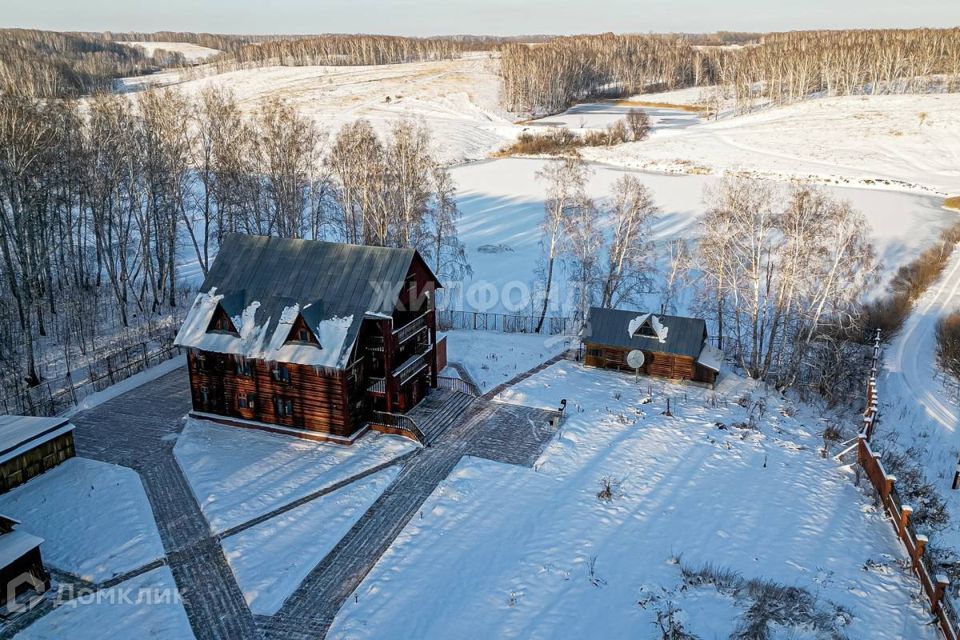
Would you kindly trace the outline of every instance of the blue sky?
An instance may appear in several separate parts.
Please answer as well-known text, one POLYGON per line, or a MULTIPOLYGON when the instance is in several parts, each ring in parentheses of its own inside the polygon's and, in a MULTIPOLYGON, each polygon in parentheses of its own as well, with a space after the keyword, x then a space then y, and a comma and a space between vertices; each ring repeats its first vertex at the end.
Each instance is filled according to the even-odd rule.
POLYGON ((815 28, 960 26, 960 0, 665 0, 415 0, 150 0, 0 0, 0 26, 71 30, 200 31, 224 33, 298 33, 357 32, 420 35, 461 33, 506 35, 539 33, 636 32, 708 32, 718 30, 770 31, 815 28))

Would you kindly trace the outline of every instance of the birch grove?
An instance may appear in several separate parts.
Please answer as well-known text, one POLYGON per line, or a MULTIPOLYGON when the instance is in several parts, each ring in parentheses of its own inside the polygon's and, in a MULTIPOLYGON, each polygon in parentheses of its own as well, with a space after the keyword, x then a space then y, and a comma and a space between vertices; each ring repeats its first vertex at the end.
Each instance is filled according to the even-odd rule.
POLYGON ((285 102, 270 99, 244 115, 231 93, 213 88, 191 99, 173 89, 155 89, 130 96, 103 94, 80 103, 0 94, 0 380, 10 392, 36 385, 47 376, 39 360, 56 344, 68 369, 112 336, 143 329, 182 306, 186 298, 182 268, 195 263, 200 274, 207 272, 223 234, 236 232, 417 248, 442 279, 458 279, 470 273, 464 246, 458 238, 456 188, 447 168, 435 159, 429 134, 424 125, 402 119, 382 138, 364 121, 345 126, 328 149, 327 134, 285 102))
POLYGON ((876 263, 864 217, 845 202, 833 200, 823 192, 810 186, 778 187, 764 181, 730 177, 707 196, 710 207, 703 219, 704 231, 693 266, 701 273, 701 290, 707 315, 715 322, 717 333, 730 339, 724 346, 748 375, 787 386, 817 370, 818 351, 832 338, 849 336, 857 331, 863 291, 875 281, 876 263))

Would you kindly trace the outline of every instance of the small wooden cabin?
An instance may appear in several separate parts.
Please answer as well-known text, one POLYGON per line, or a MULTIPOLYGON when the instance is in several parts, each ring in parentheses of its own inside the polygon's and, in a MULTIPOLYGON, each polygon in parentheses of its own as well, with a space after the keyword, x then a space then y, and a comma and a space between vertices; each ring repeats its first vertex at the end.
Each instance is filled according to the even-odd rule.
POLYGON ((30 589, 38 595, 42 594, 50 588, 50 577, 43 565, 40 549, 43 539, 16 528, 21 523, 11 518, 0 515, 0 591, 0 604, 10 611, 15 611, 17 597, 30 589))
POLYGON ((25 416, 0 415, 0 493, 4 493, 26 482, 32 478, 58 465, 75 454, 73 434, 74 427, 67 419, 25 416))
POLYGON ((581 333, 581 339, 585 351, 584 362, 589 366, 635 371, 627 362, 627 355, 635 349, 644 353, 644 363, 640 372, 645 374, 692 381, 710 385, 715 383, 723 359, 720 350, 709 345, 705 321, 697 318, 641 313, 616 309, 604 309, 593 307, 581 333))
POLYGON ((381 426, 385 416, 407 412, 436 385, 445 345, 437 345, 434 293, 441 285, 416 250, 229 234, 226 238, 174 343, 187 350, 194 414, 235 424, 270 428, 313 439, 350 443, 369 426, 381 426))

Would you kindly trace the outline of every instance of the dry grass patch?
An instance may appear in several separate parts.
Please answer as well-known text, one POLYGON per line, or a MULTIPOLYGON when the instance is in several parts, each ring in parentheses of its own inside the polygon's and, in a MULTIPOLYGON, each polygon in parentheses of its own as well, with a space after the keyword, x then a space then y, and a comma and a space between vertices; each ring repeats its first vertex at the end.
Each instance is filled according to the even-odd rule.
POLYGON ((693 113, 706 113, 710 111, 709 107, 705 105, 676 104, 663 102, 624 99, 615 101, 616 106, 631 107, 636 107, 657 108, 678 110, 693 113))
POLYGON ((942 273, 956 245, 960 240, 960 222, 943 230, 937 243, 924 251, 913 261, 900 267, 890 284, 888 296, 867 305, 864 310, 864 327, 881 328, 884 338, 889 338, 898 331, 909 314, 913 304, 942 273))

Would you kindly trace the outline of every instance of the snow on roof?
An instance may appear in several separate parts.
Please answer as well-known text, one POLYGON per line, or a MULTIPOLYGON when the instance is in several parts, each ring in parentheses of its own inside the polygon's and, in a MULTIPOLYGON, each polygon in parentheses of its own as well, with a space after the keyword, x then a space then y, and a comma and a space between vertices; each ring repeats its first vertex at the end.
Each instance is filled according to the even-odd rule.
POLYGON ((300 305, 296 303, 283 307, 279 318, 272 322, 273 317, 256 314, 262 305, 259 301, 250 302, 240 313, 231 319, 239 334, 207 331, 213 316, 223 297, 217 294, 215 286, 210 292, 198 294, 193 306, 178 334, 175 342, 180 346, 270 361, 287 362, 327 368, 343 368, 351 353, 345 346, 348 331, 355 318, 351 315, 344 318, 333 317, 308 325, 320 344, 287 343, 294 322, 302 315, 300 305))
POLYGON ((5 415, 0 415, 0 463, 6 461, 74 429, 73 425, 64 418, 57 418, 5 415))
POLYGON ((364 317, 391 317, 407 275, 416 259, 429 273, 429 269, 414 249, 400 249, 234 234, 228 234, 175 341, 178 346, 259 359, 341 369, 346 368, 364 317), (300 316, 314 334, 320 344, 286 344, 293 325, 300 316), (229 316, 237 332, 207 332, 218 305, 229 316))
POLYGON ((28 553, 37 548, 44 542, 44 539, 26 532, 18 530, 0 535, 0 568, 5 568, 28 553))
POLYGON ((645 325, 649 321, 649 325, 655 333, 657 338, 660 343, 666 343, 669 328, 663 324, 657 316, 648 313, 639 315, 634 318, 629 322, 628 329, 628 335, 632 337, 636 336, 639 329, 645 325))
POLYGON ((720 371, 724 356, 723 351, 708 344, 704 344, 703 348, 696 362, 704 367, 712 370, 716 372, 720 371))
POLYGON ((651 314, 642 314, 637 316, 631 320, 628 325, 628 336, 632 337, 636 335, 637 330, 641 327, 650 315, 651 314))

